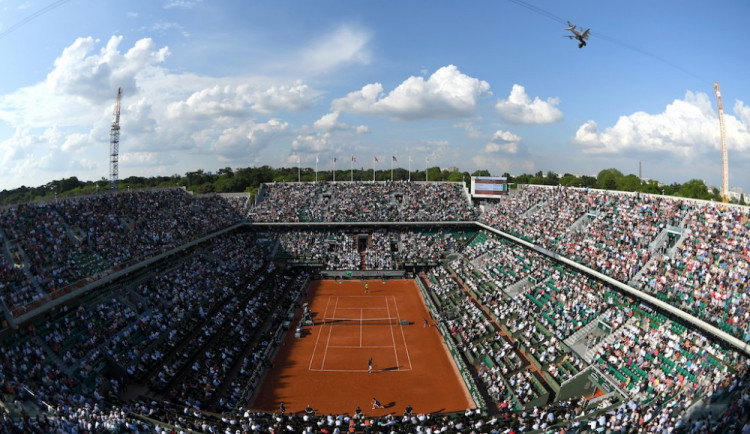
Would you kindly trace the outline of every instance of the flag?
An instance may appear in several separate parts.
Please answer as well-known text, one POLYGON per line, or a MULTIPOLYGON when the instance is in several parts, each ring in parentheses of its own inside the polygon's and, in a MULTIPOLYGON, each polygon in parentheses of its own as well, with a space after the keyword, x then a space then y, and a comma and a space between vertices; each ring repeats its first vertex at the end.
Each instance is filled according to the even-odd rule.
POLYGON ((352 156, 351 159, 352 162, 356 162, 357 161, 355 156, 352 156))
POLYGON ((376 156, 374 156, 374 160, 375 162, 379 162, 376 156))
POLYGON ((393 162, 397 162, 398 161, 396 157, 394 156, 392 156, 392 160, 393 162))
POLYGON ((335 163, 337 162, 337 158, 335 156, 333 159, 334 164, 335 163))
POLYGON ((319 162, 319 158, 317 154, 316 156, 316 163, 318 163, 319 162))

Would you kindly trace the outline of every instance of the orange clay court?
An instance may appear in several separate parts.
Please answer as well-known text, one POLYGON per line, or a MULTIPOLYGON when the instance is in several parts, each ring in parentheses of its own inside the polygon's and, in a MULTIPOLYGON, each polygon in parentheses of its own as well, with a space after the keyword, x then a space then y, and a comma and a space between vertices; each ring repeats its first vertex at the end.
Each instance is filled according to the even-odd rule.
POLYGON ((318 413, 352 413, 359 405, 365 414, 380 416, 390 413, 401 414, 408 404, 418 413, 453 412, 475 407, 437 328, 424 326, 424 318, 430 319, 421 294, 413 280, 390 280, 340 281, 334 280, 311 281, 307 298, 315 325, 305 327, 302 338, 294 338, 294 328, 299 322, 299 313, 274 360, 251 407, 259 410, 276 411, 283 400, 287 412, 302 412, 308 404, 318 413), (375 396, 385 408, 372 410, 371 402, 375 396), (368 361, 371 357, 373 373, 368 373, 368 361), (407 320, 410 325, 401 325, 401 320, 407 320), (364 282, 370 289, 366 294, 364 282))

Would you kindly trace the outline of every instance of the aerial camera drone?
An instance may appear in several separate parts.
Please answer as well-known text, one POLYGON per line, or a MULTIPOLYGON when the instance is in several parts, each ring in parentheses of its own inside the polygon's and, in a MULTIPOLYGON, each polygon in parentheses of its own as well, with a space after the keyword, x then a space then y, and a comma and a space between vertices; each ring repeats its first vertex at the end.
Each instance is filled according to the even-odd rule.
POLYGON ((573 33, 573 35, 566 35, 563 37, 567 37, 570 39, 575 39, 579 41, 578 47, 581 48, 587 45, 585 41, 589 38, 590 32, 590 28, 582 32, 575 27, 577 26, 568 21, 567 22, 569 27, 563 30, 569 31, 573 33))

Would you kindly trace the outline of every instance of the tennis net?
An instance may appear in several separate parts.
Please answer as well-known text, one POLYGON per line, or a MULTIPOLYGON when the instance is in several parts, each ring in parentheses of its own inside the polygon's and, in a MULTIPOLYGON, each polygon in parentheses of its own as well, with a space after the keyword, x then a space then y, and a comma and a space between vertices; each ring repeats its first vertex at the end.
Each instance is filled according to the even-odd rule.
POLYGON ((329 325, 403 325, 406 321, 399 318, 391 317, 393 318, 325 318, 318 324, 329 325))

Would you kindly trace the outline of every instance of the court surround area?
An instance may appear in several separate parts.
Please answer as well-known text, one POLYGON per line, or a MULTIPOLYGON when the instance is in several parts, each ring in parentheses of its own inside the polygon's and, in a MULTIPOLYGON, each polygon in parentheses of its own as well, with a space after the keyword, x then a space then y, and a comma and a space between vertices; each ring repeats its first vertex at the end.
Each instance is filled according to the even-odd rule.
MULTIPOLYGON (((251 407, 268 411, 276 411, 283 400, 287 412, 301 412, 310 403, 318 413, 352 413, 358 405, 369 415, 400 414, 408 404, 417 412, 426 413, 460 411, 475 407, 436 327, 426 326, 424 321, 429 315, 416 284, 411 280, 354 280, 348 281, 324 280, 311 282, 307 298, 315 325, 304 327, 301 338, 295 338, 293 331, 289 331, 251 407), (385 408, 372 410, 370 403, 376 397, 385 408)), ((298 316, 293 325, 298 325, 298 316)))

